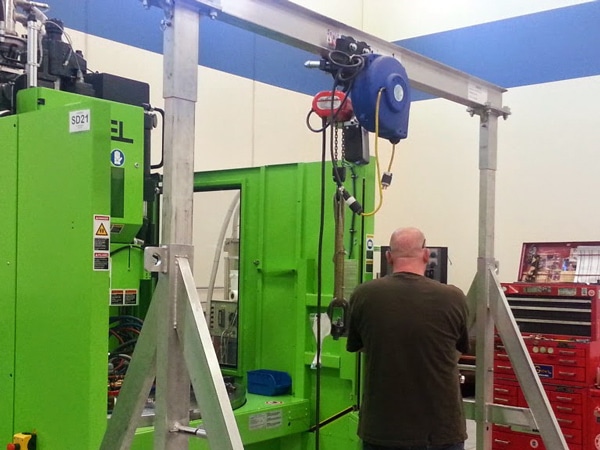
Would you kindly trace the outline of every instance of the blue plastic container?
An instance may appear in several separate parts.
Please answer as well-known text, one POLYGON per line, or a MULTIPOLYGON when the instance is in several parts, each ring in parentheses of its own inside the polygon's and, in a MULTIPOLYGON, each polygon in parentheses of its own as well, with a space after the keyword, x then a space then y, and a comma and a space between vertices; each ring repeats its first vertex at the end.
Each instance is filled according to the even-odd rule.
POLYGON ((274 396, 288 394, 291 389, 291 376, 286 372, 260 369, 262 370, 247 371, 247 388, 249 393, 267 396, 274 396))

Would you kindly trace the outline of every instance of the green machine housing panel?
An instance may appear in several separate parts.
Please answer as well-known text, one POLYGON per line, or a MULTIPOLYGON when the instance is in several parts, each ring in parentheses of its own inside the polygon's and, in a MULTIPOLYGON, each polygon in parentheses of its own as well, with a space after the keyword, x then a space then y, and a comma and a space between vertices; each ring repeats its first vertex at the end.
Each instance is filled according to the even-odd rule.
POLYGON ((143 206, 139 199, 143 199, 144 155, 144 117, 141 108, 134 108, 128 105, 111 103, 111 159, 111 242, 116 243, 130 243, 141 228, 143 220, 143 206))
POLYGON ((119 133, 139 144, 135 152, 119 143, 127 161, 132 154, 125 178, 123 212, 126 224, 120 235, 132 240, 142 222, 143 136, 143 110, 139 108, 43 88, 33 88, 18 92, 18 114, 0 119, 0 130, 3 140, 3 163, 0 169, 4 186, 0 224, 4 260, 0 272, 1 299, 3 335, 0 339, 3 355, 0 361, 0 443, 10 443, 15 432, 37 432, 37 450, 53 450, 75 446, 82 449, 98 449, 106 426, 108 326, 110 287, 110 247, 100 252, 95 241, 99 233, 95 216, 110 218, 112 193, 111 153, 116 147, 114 139, 119 133), (79 114, 85 123, 74 123, 73 118, 79 114), (115 132, 114 121, 126 124, 115 132))
POLYGON ((3 188, 0 197, 0 252, 1 257, 0 264, 0 406, 0 438, 5 438, 12 435, 13 428, 14 388, 15 332, 15 313, 16 271, 17 195, 17 117, 7 117, 0 120, 0 136, 2 136, 2 162, 0 166, 0 178, 3 188))
MULTIPOLYGON (((5 186, 0 221, 0 249, 8 264, 0 263, 0 306, 8 315, 0 315, 0 324, 6 332, 0 338, 0 442, 10 442, 13 432, 37 432, 39 450, 58 450, 73 445, 84 450, 98 449, 107 423, 107 366, 109 301, 111 288, 129 288, 144 274, 138 244, 133 242, 143 220, 143 112, 140 108, 39 88, 19 92, 18 115, 0 118, 4 155, 0 171, 5 186), (111 217, 111 226, 123 224, 119 232, 110 233, 113 271, 95 269, 96 215, 111 217), (73 116, 86 111, 89 123, 80 129, 70 123, 73 116)), ((246 450, 314 450, 314 434, 309 431, 317 421, 351 409, 357 402, 357 355, 345 352, 345 339, 324 338, 322 350, 320 417, 315 414, 316 371, 310 367, 316 348, 310 316, 325 311, 333 296, 333 216, 330 203, 336 189, 327 166, 321 304, 318 308, 317 244, 320 228, 321 164, 305 163, 195 174, 195 191, 239 189, 241 193, 240 232, 238 365, 223 371, 245 383, 248 371, 259 369, 283 370, 292 376, 292 391, 287 395, 272 397, 249 394, 245 405, 234 411, 246 450)), ((347 265, 353 269, 347 288, 370 277, 366 261, 365 236, 373 232, 373 217, 353 217, 346 212, 347 265)), ((323 450, 357 449, 356 414, 348 414, 320 429, 323 450)), ((356 167, 353 193, 368 211, 373 208, 374 166, 356 167)), ((133 449, 152 449, 153 428, 141 428, 134 439, 133 449)), ((206 441, 190 440, 190 449, 208 449, 206 441)))
MULTIPOLYGON (((334 224, 332 202, 336 186, 331 180, 331 166, 326 166, 324 240, 321 277, 322 281, 321 305, 318 309, 318 240, 320 228, 321 163, 304 163, 199 173, 195 173, 195 191, 239 189, 241 193, 240 234, 238 364, 236 369, 225 368, 224 372, 247 381, 247 371, 261 369, 289 372, 292 379, 291 399, 302 404, 304 415, 299 423, 307 428, 291 427, 292 421, 287 421, 277 433, 256 428, 245 419, 261 412, 261 405, 278 405, 279 397, 250 396, 253 400, 235 412, 246 448, 255 450, 286 449, 310 450, 315 447, 314 434, 308 431, 317 421, 315 411, 316 371, 310 367, 316 351, 316 343, 310 316, 325 311, 333 297, 334 224)), ((330 335, 323 341, 321 377, 320 421, 344 411, 349 411, 357 402, 357 355, 345 351, 345 337, 335 340, 330 335)), ((373 217, 353 216, 346 208, 345 233, 346 263, 352 276, 345 279, 348 293, 357 284, 372 277, 368 267, 365 237, 373 232, 373 217)), ((356 433, 356 417, 350 413, 320 429, 322 448, 341 450, 356 449, 360 445, 356 433)), ((363 205, 366 211, 373 210, 375 165, 353 167, 355 184, 348 183, 350 191, 363 205)), ((289 401, 282 397, 281 407, 289 401)))
MULTIPOLYGON (((110 195, 111 235, 111 241, 117 243, 130 243, 138 232, 143 222, 143 205, 140 200, 143 196, 144 158, 144 116, 141 107, 133 107, 129 105, 95 99, 96 102, 109 105, 110 109, 109 125, 105 125, 110 133, 110 149, 109 153, 111 188, 110 195)), ((20 113, 45 109, 61 106, 66 102, 76 105, 82 97, 59 91, 40 88, 27 91, 27 95, 21 95, 18 104, 20 113), (35 95, 28 92, 37 92, 35 95)), ((63 118, 63 126, 67 125, 72 128, 82 122, 94 117, 85 117, 86 107, 80 110, 70 107, 68 116, 63 118)))
MULTIPOLYGON (((233 412, 246 450, 312 450, 316 447, 313 427, 316 422, 316 371, 310 367, 317 347, 310 320, 312 314, 325 311, 333 296, 333 216, 331 207, 335 186, 330 180, 330 166, 326 168, 325 210, 321 305, 318 309, 317 269, 320 205, 321 165, 317 163, 304 163, 220 171, 195 173, 194 191, 241 190, 240 213, 238 365, 234 368, 223 366, 224 373, 246 383, 248 371, 262 369, 284 371, 292 376, 292 389, 288 395, 268 396, 247 394, 247 402, 233 412)), ((358 450, 362 447, 357 435, 357 413, 351 412, 358 401, 358 356, 345 351, 345 337, 335 340, 330 335, 323 341, 321 378, 320 421, 341 413, 341 417, 320 428, 320 448, 327 450, 358 450)), ((365 241, 366 236, 373 233, 373 217, 352 216, 348 209, 346 215, 345 240, 350 277, 346 279, 348 293, 357 283, 371 278, 365 241)), ((371 165, 353 168, 356 178, 353 193, 368 211, 373 209, 375 167, 371 165)), ((153 444, 153 428, 139 428, 132 444, 132 450, 152 449, 153 444)), ((189 449, 209 450, 206 440, 190 439, 189 449)), ((200 425, 197 420, 190 425, 200 425)))

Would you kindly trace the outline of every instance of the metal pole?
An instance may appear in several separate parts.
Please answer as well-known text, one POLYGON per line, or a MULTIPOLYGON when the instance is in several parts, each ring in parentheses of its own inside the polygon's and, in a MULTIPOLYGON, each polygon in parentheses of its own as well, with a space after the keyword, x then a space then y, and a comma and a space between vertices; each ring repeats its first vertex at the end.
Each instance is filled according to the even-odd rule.
POLYGON ((5 19, 5 23, 4 27, 7 35, 16 35, 15 24, 16 26, 15 19, 15 8, 13 0, 1 0, 5 2, 4 3, 5 10, 4 11, 5 19))
POLYGON ((176 450, 188 448, 188 436, 181 432, 189 423, 190 397, 190 382, 193 386, 207 431, 211 448, 218 450, 237 450, 243 447, 211 340, 193 282, 192 269, 193 243, 193 194, 195 131, 195 109, 197 97, 199 32, 200 16, 198 9, 183 2, 174 3, 172 9, 166 8, 164 50, 165 148, 163 189, 163 240, 169 250, 170 270, 158 276, 168 279, 169 298, 157 298, 159 312, 157 355, 157 394, 154 447, 158 450, 176 450))
POLYGON ((477 450, 490 450, 492 437, 491 426, 487 412, 487 405, 493 403, 493 361, 494 327, 493 318, 489 309, 489 290, 490 280, 488 267, 495 267, 494 252, 495 205, 495 178, 497 155, 497 127, 498 117, 487 108, 476 111, 480 118, 479 162, 480 178, 479 205, 479 232, 478 259, 476 281, 477 305, 476 348, 477 365, 476 370, 476 392, 477 450))
POLYGON ((38 48, 39 24, 35 17, 31 14, 27 22, 27 37, 28 41, 27 46, 27 61, 26 65, 27 83, 27 87, 36 87, 38 83, 37 73, 38 65, 38 48))
MULTIPOLYGON (((162 241, 167 245, 192 245, 192 223, 195 126, 195 108, 197 96, 199 29, 200 17, 198 11, 185 6, 185 2, 175 2, 170 9, 165 9, 163 96, 165 100, 165 144, 163 180, 163 232, 162 241)), ((178 424, 186 426, 189 422, 190 398, 190 380, 177 330, 177 312, 180 289, 177 271, 171 270, 158 276, 167 280, 169 287, 168 297, 154 298, 159 301, 156 388, 157 392, 154 449, 175 450, 188 448, 188 440, 185 435, 173 432, 178 424)))

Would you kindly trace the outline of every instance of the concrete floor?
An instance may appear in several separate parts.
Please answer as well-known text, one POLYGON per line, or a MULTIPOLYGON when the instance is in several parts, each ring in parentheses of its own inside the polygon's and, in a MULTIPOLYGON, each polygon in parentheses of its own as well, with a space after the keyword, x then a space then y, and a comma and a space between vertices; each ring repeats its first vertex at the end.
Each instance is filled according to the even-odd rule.
POLYGON ((476 448, 476 422, 472 420, 467 420, 467 428, 468 438, 466 442, 465 443, 465 450, 475 450, 476 448))

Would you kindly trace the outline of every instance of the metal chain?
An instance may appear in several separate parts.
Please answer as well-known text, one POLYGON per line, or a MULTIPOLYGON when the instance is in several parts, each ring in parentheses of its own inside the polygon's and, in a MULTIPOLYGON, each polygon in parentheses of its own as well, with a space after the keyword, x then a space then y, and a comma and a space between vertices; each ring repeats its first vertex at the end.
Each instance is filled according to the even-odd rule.
POLYGON ((345 143, 345 138, 344 140, 342 135, 342 142, 341 151, 342 159, 345 160, 345 152, 346 148, 345 143))
POLYGON ((334 160, 337 161, 338 159, 338 128, 333 123, 334 141, 334 147, 333 152, 334 160))

